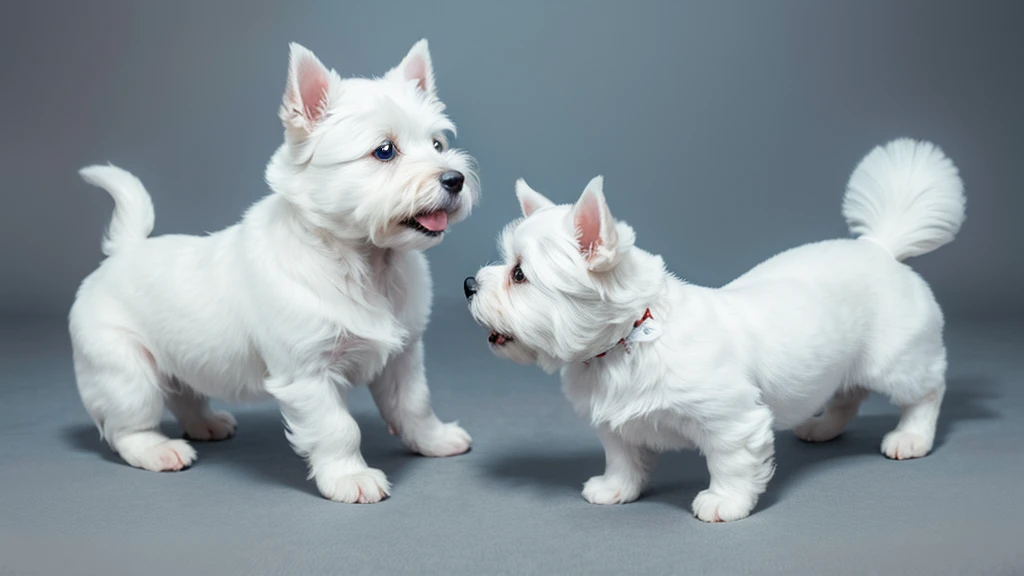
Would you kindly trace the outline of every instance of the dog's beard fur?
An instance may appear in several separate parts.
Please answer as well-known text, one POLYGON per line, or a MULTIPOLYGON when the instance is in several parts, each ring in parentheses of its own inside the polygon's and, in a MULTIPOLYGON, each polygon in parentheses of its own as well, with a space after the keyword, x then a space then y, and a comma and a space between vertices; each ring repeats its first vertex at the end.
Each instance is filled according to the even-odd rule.
MULTIPOLYGON (((663 286, 666 273, 661 258, 633 249, 634 231, 625 223, 581 221, 580 206, 531 205, 523 196, 533 193, 521 180, 517 185, 526 218, 514 221, 505 228, 498 241, 503 263, 484 267, 476 276, 478 290, 470 302, 470 310, 476 321, 490 330, 491 349, 497 355, 525 364, 536 363, 547 372, 554 372, 567 363, 583 361, 607 350, 629 333, 633 323, 663 286), (614 227, 614 242, 610 236, 592 251, 581 246, 582 226, 595 226, 598 232, 602 225, 614 227), (594 262, 602 255, 606 258, 604 269, 594 270, 594 262), (513 280, 516 265, 520 267, 524 281, 513 280)), ((601 181, 595 178, 584 194, 600 194, 601 181)))
POLYGON ((429 231, 416 224, 416 216, 440 211, 446 213, 449 226, 467 217, 477 197, 479 186, 472 159, 466 153, 448 147, 448 134, 455 135, 455 126, 444 113, 445 106, 437 98, 431 72, 421 79, 415 78, 406 61, 379 79, 341 79, 335 71, 324 68, 310 53, 293 54, 292 74, 280 113, 286 128, 286 139, 269 162, 265 176, 272 189, 289 200, 312 225, 346 241, 368 241, 378 247, 404 250, 429 248, 439 243, 445 231, 429 231), (455 195, 441 187, 440 175, 452 169, 465 175, 463 190, 455 195), (374 150, 388 141, 397 149, 393 158, 384 162, 374 156, 374 150), (296 66, 295 58, 305 59, 296 66))

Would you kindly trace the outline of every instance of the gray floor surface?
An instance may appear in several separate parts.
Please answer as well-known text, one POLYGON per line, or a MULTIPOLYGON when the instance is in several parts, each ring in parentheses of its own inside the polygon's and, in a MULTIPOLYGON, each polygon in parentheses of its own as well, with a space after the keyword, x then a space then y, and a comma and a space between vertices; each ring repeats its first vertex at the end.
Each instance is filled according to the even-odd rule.
MULTIPOLYGON (((806 445, 784 432, 777 439, 778 472, 752 517, 735 523, 708 526, 692 517, 688 504, 709 479, 702 459, 695 453, 663 454, 650 487, 637 503, 610 507, 589 505, 579 494, 583 481, 603 470, 603 454, 597 439, 561 396, 556 377, 494 358, 464 309, 454 302, 438 308, 427 338, 428 370, 436 410, 443 419, 457 419, 475 436, 472 453, 451 459, 428 459, 408 454, 387 432, 364 388, 353 392, 354 412, 362 427, 364 458, 390 475, 394 496, 377 505, 340 505, 320 498, 284 437, 279 415, 271 403, 231 408, 239 420, 238 436, 228 442, 197 444, 201 459, 187 472, 160 474, 131 469, 101 444, 76 395, 66 329, 59 321, 0 321, 0 574, 475 574, 1024 574, 1024 418, 1024 326, 952 324, 947 333, 950 356, 949 384, 936 449, 928 458, 905 462, 887 461, 878 451, 881 436, 895 425, 897 410, 872 396, 846 434, 830 444, 806 445)), ((181 434, 169 417, 165 429, 181 434)))

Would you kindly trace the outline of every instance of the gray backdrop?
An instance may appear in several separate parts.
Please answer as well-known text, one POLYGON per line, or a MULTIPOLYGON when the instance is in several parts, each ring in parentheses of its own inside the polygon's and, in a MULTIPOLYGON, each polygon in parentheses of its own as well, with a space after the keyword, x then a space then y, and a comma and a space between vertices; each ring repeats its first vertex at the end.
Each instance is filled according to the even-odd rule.
MULTIPOLYGON (((1024 419, 1024 331, 1019 323, 973 322, 1021 315, 1021 202, 1017 171, 1023 157, 1022 2, 574 2, 280 2, 8 2, 0 4, 0 182, 0 323, 0 574, 596 574, 945 574, 1020 574, 1024 568, 1021 535, 1024 419), (434 405, 441 419, 458 419, 475 438, 472 452, 452 459, 416 458, 388 434, 364 388, 353 391, 349 404, 362 430, 362 454, 394 483, 393 497, 373 506, 346 506, 322 500, 283 435, 280 414, 271 403, 232 407, 240 434, 227 443, 197 443, 200 461, 182 474, 155 474, 130 468, 101 443, 77 396, 64 317, 78 282, 96 266, 112 201, 75 175, 83 164, 110 161, 138 174, 154 196, 158 232, 202 233, 227 226, 266 191, 262 169, 283 133, 276 115, 285 79, 288 41, 302 42, 343 75, 377 75, 394 65, 420 36, 430 40, 440 92, 460 130, 458 144, 478 157, 484 188, 481 206, 430 254, 438 294, 425 357, 434 405), (594 174, 603 173, 613 210, 638 230, 640 246, 662 254, 672 270, 696 284, 722 284, 783 248, 846 234, 839 206, 849 172, 872 146, 905 135, 934 140, 958 163, 967 186, 969 220, 955 243, 911 263, 931 282, 950 317, 948 386, 933 455, 908 462, 889 462, 878 453, 881 438, 898 420, 898 408, 872 396, 840 439, 821 445, 802 444, 789 432, 776 435, 778 472, 749 520, 709 527, 690 516, 690 501, 709 481, 704 461, 694 452, 664 455, 640 501, 621 507, 590 506, 579 495, 582 482, 603 470, 603 452, 593 432, 560 395, 556 377, 492 357, 464 307, 460 281, 495 255, 494 236, 518 211, 511 185, 519 175, 556 200, 571 201, 594 174)), ((169 419, 163 427, 173 437, 182 433, 169 419)))
POLYGON ((696 284, 721 285, 784 247, 846 234, 840 214, 840 198, 851 169, 872 146, 903 135, 936 141, 960 167, 968 193, 968 221, 955 243, 912 263, 931 283, 951 318, 995 317, 1016 311, 1024 277, 1017 251, 1023 244, 1018 166, 1024 156, 1020 25, 1024 7, 1020 2, 574 2, 381 2, 70 2, 6 2, 0 10, 0 110, 4 111, 0 156, 3 202, 0 212, 0 313, 66 314, 78 282, 98 264, 100 235, 110 216, 111 200, 78 180, 77 167, 107 160, 138 174, 155 199, 157 232, 203 233, 232 224, 249 204, 267 192, 262 171, 283 133, 276 115, 285 79, 288 41, 300 41, 345 76, 379 74, 395 64, 419 37, 429 38, 440 92, 460 130, 457 144, 474 154, 481 165, 483 204, 430 255, 440 303, 461 299, 461 279, 495 256, 494 235, 517 211, 511 184, 519 175, 556 200, 573 200, 592 176, 602 172, 613 210, 637 228, 641 247, 663 254, 671 270, 696 284))

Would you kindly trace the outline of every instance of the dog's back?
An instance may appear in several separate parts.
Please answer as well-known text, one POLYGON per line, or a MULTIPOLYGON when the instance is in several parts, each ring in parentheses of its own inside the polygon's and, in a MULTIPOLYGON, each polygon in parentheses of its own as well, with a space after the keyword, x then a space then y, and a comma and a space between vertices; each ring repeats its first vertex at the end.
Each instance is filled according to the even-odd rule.
POLYGON ((898 402, 917 400, 941 380, 945 369, 945 352, 942 342, 942 312, 925 280, 900 260, 931 251, 952 240, 964 218, 963 186, 952 163, 932 144, 901 140, 873 150, 853 173, 844 203, 844 214, 858 239, 828 240, 788 250, 760 264, 721 290, 745 318, 752 342, 758 342, 757 373, 774 375, 759 382, 775 414, 777 427, 784 428, 798 424, 840 389, 863 386, 891 396, 898 402))

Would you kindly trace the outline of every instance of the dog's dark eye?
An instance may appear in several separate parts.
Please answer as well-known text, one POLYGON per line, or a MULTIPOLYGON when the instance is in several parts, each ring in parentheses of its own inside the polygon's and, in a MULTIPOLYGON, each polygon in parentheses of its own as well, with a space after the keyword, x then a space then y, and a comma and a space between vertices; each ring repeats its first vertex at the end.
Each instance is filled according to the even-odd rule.
POLYGON ((434 149, 438 152, 443 152, 444 150, 444 145, 440 140, 436 139, 433 140, 433 145, 434 149))
POLYGON ((527 279, 521 268, 520 264, 516 264, 512 271, 511 277, 513 281, 518 284, 524 283, 527 279))
POLYGON ((374 157, 383 162, 391 161, 394 158, 396 151, 394 144, 390 141, 386 141, 372 152, 374 157))

